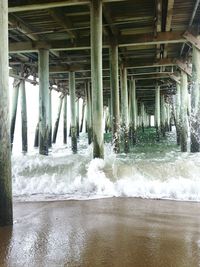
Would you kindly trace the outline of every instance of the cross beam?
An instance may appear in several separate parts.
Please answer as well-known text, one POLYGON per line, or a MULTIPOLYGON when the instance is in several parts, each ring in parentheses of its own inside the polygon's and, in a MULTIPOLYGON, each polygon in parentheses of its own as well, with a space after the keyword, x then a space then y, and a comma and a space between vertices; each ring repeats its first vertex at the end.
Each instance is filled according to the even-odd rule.
MULTIPOLYGON (((9 13, 20 12, 28 11, 41 10, 53 8, 70 6, 85 5, 89 5, 91 1, 89 0, 64 0, 62 1, 55 2, 45 3, 29 4, 25 5, 9 6, 8 11, 9 13)), ((127 0, 103 0, 103 3, 118 2, 125 1, 127 0)))
MULTIPOLYGON (((45 42, 44 41, 22 42, 16 42, 10 43, 9 48, 9 53, 18 53, 37 52, 39 48, 43 48, 50 49, 60 51, 81 50, 90 49, 90 43, 89 38, 84 38, 77 42, 73 44, 68 40, 61 40, 45 42)), ((173 32, 162 32, 158 33, 156 37, 152 33, 148 34, 137 34, 130 36, 121 36, 118 46, 121 47, 139 46, 144 45, 164 44, 167 43, 182 43, 186 42, 185 38, 182 36, 184 32, 177 31, 173 32)), ((109 40, 104 42, 104 48, 109 48, 109 40)))

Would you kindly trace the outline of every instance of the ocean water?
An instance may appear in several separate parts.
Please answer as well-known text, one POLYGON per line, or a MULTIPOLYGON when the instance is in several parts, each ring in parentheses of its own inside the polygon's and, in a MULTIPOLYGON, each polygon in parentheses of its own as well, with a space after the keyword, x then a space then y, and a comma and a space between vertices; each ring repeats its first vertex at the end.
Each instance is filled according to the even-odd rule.
MULTIPOLYGON (((70 146, 70 137, 67 145, 62 145, 62 112, 58 131, 57 142, 53 147, 48 157, 39 155, 38 150, 33 148, 35 128, 38 120, 38 87, 26 83, 28 124, 28 135, 29 151, 25 156, 21 152, 21 137, 20 106, 18 106, 15 134, 12 157, 13 193, 15 200, 19 201, 59 199, 87 199, 111 197, 136 197, 158 199, 167 199, 193 201, 200 201, 200 153, 193 154, 180 152, 180 148, 176 146, 176 141, 175 130, 167 134, 167 138, 158 143, 155 140, 155 134, 151 131, 141 137, 137 146, 133 147, 128 155, 122 153, 117 155, 113 153, 112 145, 109 143, 105 143, 105 159, 92 159, 92 145, 88 146, 87 141, 87 134, 81 134, 78 143, 78 154, 72 154, 70 146)), ((55 123, 59 99, 59 93, 52 91, 52 122, 55 123)), ((70 123, 70 104, 68 98, 68 130, 70 123)), ((10 78, 10 95, 12 95, 12 84, 13 80, 10 78)), ((80 100, 80 114, 82 103, 80 100)))
POLYGON ((200 201, 200 154, 181 153, 175 142, 175 132, 167 133, 167 138, 159 143, 152 141, 152 136, 139 141, 139 144, 131 148, 131 152, 127 154, 122 153, 117 155, 113 153, 113 149, 111 143, 105 143, 105 159, 92 159, 92 145, 88 146, 87 141, 87 136, 85 133, 81 134, 78 143, 79 150, 77 154, 72 154, 70 146, 70 137, 67 145, 62 145, 61 142, 53 146, 48 157, 39 155, 37 149, 31 149, 28 154, 24 155, 15 151, 12 156, 13 186, 13 193, 16 201, 21 201, 67 199, 88 199, 112 197, 135 197, 157 199, 166 199, 190 201, 200 201))

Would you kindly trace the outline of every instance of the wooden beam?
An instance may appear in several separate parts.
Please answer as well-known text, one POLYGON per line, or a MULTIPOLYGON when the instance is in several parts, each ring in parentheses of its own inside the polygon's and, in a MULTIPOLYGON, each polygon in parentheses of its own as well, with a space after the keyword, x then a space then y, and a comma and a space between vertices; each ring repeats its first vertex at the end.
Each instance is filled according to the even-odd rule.
POLYGON ((162 0, 157 0, 156 3, 157 1, 156 10, 156 29, 157 33, 162 31, 162 0))
POLYGON ((143 76, 158 75, 162 75, 160 76, 165 75, 169 75, 173 72, 147 72, 145 73, 139 73, 135 74, 129 73, 128 76, 138 77, 143 76))
POLYGON ((164 73, 159 73, 159 72, 157 73, 148 75, 148 73, 143 75, 144 76, 140 75, 139 76, 135 75, 128 75, 130 76, 134 76, 132 77, 136 80, 142 80, 157 79, 164 79, 169 78, 169 74, 168 72, 164 73))
POLYGON ((171 30, 171 26, 173 11, 174 4, 174 0, 168 0, 167 13, 166 20, 166 24, 165 29, 166 31, 170 31, 171 30))
POLYGON ((180 77, 177 76, 173 74, 170 74, 169 77, 178 84, 180 84, 180 77))
POLYGON ((199 50, 200 50, 200 39, 196 36, 195 36, 191 33, 187 31, 183 34, 183 36, 184 38, 193 45, 199 50))
POLYGON ((178 67, 187 74, 187 75, 192 76, 192 69, 188 67, 187 63, 185 62, 180 61, 182 60, 177 60, 176 62, 178 67))
MULTIPOLYGON (((68 40, 60 40, 47 42, 43 41, 33 42, 16 42, 10 43, 9 50, 10 53, 18 53, 37 52, 39 48, 43 48, 55 50, 60 51, 77 50, 81 50, 90 49, 89 38, 83 38, 78 42, 72 43, 68 40)), ((174 43, 182 43, 187 41, 182 37, 183 32, 176 31, 174 32, 161 32, 155 37, 152 33, 148 34, 139 34, 128 36, 121 36, 118 45, 120 47, 128 47, 132 46, 151 45, 157 44, 174 43)), ((108 40, 104 42, 104 48, 109 48, 109 42, 108 40)))
POLYGON ((63 14, 62 14, 60 9, 49 9, 48 12, 57 23, 63 27, 65 31, 69 34, 70 38, 74 39, 77 38, 77 35, 75 31, 69 30, 69 29, 73 28, 73 26, 70 20, 63 14))
MULTIPOLYGON (((132 62, 130 61, 125 64, 125 66, 128 70, 129 69, 148 68, 164 66, 177 66, 176 59, 167 58, 165 59, 161 59, 155 62, 150 61, 142 62, 139 63, 135 61, 132 62)), ((90 65, 82 64, 78 64, 80 65, 64 66, 60 65, 54 66, 50 66, 50 68, 49 72, 52 74, 61 73, 65 73, 68 71, 85 72, 90 72, 91 68, 90 65)), ((105 71, 109 71, 109 65, 103 64, 104 66, 103 70, 105 71)))
MULTIPOLYGON (((167 13, 166 18, 165 31, 167 32, 171 31, 171 27, 172 19, 174 4, 174 0, 168 0, 167 7, 167 13)), ((163 52, 163 57, 166 58, 167 56, 167 55, 168 51, 167 53, 168 46, 169 45, 165 44, 163 52)))
POLYGON ((130 36, 122 36, 119 41, 119 47, 137 46, 146 45, 162 44, 169 43, 180 43, 185 42, 185 40, 182 35, 184 33, 179 31, 175 31, 173 32, 162 32, 158 33, 156 37, 152 34, 154 33, 142 34, 138 34, 130 36))
MULTIPOLYGON (((133 69, 148 68, 164 66, 177 66, 176 59, 167 58, 165 59, 161 59, 156 62, 149 61, 143 62, 138 63, 138 62, 134 61, 132 62, 130 61, 124 66, 128 69, 133 69)), ((64 74, 70 71, 74 71, 77 73, 87 72, 90 73, 91 71, 91 66, 87 64, 78 64, 80 65, 76 65, 68 66, 70 65, 65 66, 61 65, 53 66, 50 65, 49 72, 51 75, 56 74, 60 74, 64 73, 64 74)), ((105 64, 103 64, 104 66, 103 71, 109 71, 109 65, 105 64)), ((10 76, 12 76, 13 72, 13 68, 11 71, 10 69, 10 76)), ((35 64, 36 70, 37 73, 37 64, 35 64)), ((12 67, 12 62, 10 64, 12 67)), ((29 64, 30 63, 26 64, 29 65, 29 64)), ((60 78, 61 80, 63 79, 61 78, 60 78)))
POLYGON ((9 23, 11 26, 17 28, 15 29, 22 33, 26 36, 30 38, 30 39, 34 41, 38 41, 39 39, 37 35, 31 33, 33 32, 32 29, 31 30, 29 26, 28 26, 22 21, 13 15, 9 15, 9 23))
POLYGON ((103 14, 104 18, 110 29, 113 36, 114 37, 117 39, 119 34, 120 34, 119 30, 118 29, 114 24, 113 26, 112 16, 111 18, 109 7, 104 5, 103 8, 103 14))
MULTIPOLYGON (((156 32, 155 36, 157 36, 158 33, 162 31, 162 0, 156 0, 156 32)), ((161 58, 161 49, 160 44, 156 44, 156 57, 157 59, 161 58)))
MULTIPOLYGON (((16 27, 17 30, 22 33, 29 38, 34 41, 39 41, 39 38, 37 34, 32 34, 33 30, 26 24, 20 19, 18 18, 14 15, 9 15, 9 23, 12 27, 16 27)), ((55 51, 51 51, 51 53, 57 57, 59 57, 59 52, 55 51)))
MULTIPOLYGON (((90 0, 62 0, 64 1, 53 2, 41 3, 25 5, 10 6, 8 9, 8 11, 9 13, 20 12, 37 10, 41 10, 46 9, 60 7, 72 6, 83 5, 88 5, 90 4, 90 0)), ((125 1, 127 0, 103 0, 104 3, 116 2, 120 2, 125 1)))
POLYGON ((130 61, 126 63, 126 68, 128 69, 145 68, 157 67, 164 66, 175 66, 176 64, 176 59, 168 58, 163 58, 165 59, 161 59, 154 61, 156 62, 150 62, 150 61, 138 63, 137 64, 135 63, 130 61))

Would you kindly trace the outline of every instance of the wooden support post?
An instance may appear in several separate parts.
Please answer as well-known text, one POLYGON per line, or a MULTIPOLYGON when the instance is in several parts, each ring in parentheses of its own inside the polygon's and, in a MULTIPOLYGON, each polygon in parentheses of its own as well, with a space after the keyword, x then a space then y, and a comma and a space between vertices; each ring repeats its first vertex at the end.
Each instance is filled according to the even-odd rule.
POLYGON ((143 101, 141 104, 141 121, 142 131, 144 132, 145 117, 145 109, 143 101))
POLYGON ((14 79, 12 93, 12 101, 11 118, 10 134, 11 138, 11 150, 13 145, 14 139, 14 135, 16 119, 17 112, 17 108, 19 92, 20 80, 16 79, 14 79))
POLYGON ((61 111, 62 109, 63 98, 61 97, 60 96, 59 101, 58 110, 56 120, 54 127, 53 136, 53 143, 56 143, 57 134, 59 125, 61 111))
POLYGON ((80 130, 80 134, 83 130, 83 126, 85 114, 85 105, 86 107, 85 101, 83 101, 82 106, 81 119, 80 130))
POLYGON ((192 76, 193 84, 191 92, 191 136, 190 134, 191 142, 191 152, 200 152, 200 50, 199 50, 194 46, 193 45, 192 65, 192 76))
POLYGON ((104 124, 105 128, 105 133, 108 133, 109 131, 109 108, 106 106, 104 106, 104 114, 105 126, 104 124))
POLYGON ((22 133, 22 152, 26 153, 28 150, 28 144, 27 127, 27 113, 26 98, 25 81, 26 80, 22 80, 20 84, 21 100, 21 111, 22 133))
POLYGON ((108 106, 105 106, 104 109, 105 123, 105 132, 108 133, 110 132, 110 128, 111 124, 110 126, 111 115, 110 113, 111 109, 110 102, 110 98, 108 98, 108 106))
POLYGON ((77 127, 77 137, 79 137, 79 133, 80 129, 79 124, 79 98, 77 98, 76 107, 77 105, 76 113, 77 127))
POLYGON ((70 96, 71 114, 71 140, 73 154, 77 152, 77 129, 76 112, 76 103, 75 86, 75 72, 69 72, 69 92, 70 96))
MULTIPOLYGON (((168 114, 169 122, 169 130, 171 133, 172 129, 172 119, 173 121, 172 112, 172 106, 169 102, 168 107, 168 112, 169 116, 168 114)), ((187 107, 188 109, 188 104, 187 107)))
POLYGON ((92 115, 93 125, 93 158, 104 158, 104 144, 103 121, 103 92, 102 69, 102 0, 91 0, 91 8, 90 12, 91 16, 90 24, 91 30, 91 64, 92 86, 92 111, 93 117, 92 115))
POLYGON ((148 127, 151 127, 151 115, 149 113, 148 118, 148 127))
POLYGON ((69 137, 71 137, 71 124, 70 122, 69 133, 69 137))
MULTIPOLYGON (((135 109, 136 113, 135 117, 136 115, 135 121, 136 119, 136 132, 139 125, 139 121, 138 110, 138 101, 136 97, 136 87, 135 89, 135 109)), ((137 140, 137 135, 136 137, 136 142, 137 140)))
POLYGON ((67 144, 67 95, 64 96, 63 111, 63 143, 66 144, 67 144))
POLYGON ((49 137, 48 142, 49 148, 52 147, 52 94, 51 92, 53 91, 49 90, 49 137))
POLYGON ((87 104, 87 126, 88 140, 88 144, 91 144, 92 142, 92 106, 91 91, 90 84, 89 80, 86 84, 86 88, 87 104))
POLYGON ((169 114, 168 110, 169 112, 168 105, 170 104, 166 103, 165 102, 164 110, 165 108, 165 113, 166 117, 165 122, 165 131, 167 131, 168 133, 169 129, 169 114))
POLYGON ((126 154, 129 150, 129 137, 128 132, 129 134, 128 127, 128 97, 127 80, 127 72, 126 68, 122 67, 121 70, 121 106, 122 122, 122 126, 124 142, 124 151, 126 154))
POLYGON ((161 96, 161 128, 162 136, 165 137, 166 130, 165 125, 166 118, 165 107, 165 97, 163 93, 161 96))
POLYGON ((180 145, 180 119, 181 103, 181 91, 180 84, 178 83, 176 83, 176 90, 177 88, 176 97, 176 116, 175 114, 176 125, 177 141, 177 145, 180 145))
POLYGON ((34 142, 34 146, 36 149, 39 145, 39 121, 36 126, 35 135, 34 142))
POLYGON ((188 88, 188 80, 187 75, 185 72, 181 71, 181 110, 180 115, 181 113, 180 120, 180 128, 181 146, 181 151, 183 152, 187 152, 187 147, 188 129, 188 125, 187 110, 187 106, 188 88))
POLYGON ((129 81, 128 84, 129 85, 128 88, 128 108, 129 124, 129 137, 130 145, 132 144, 133 128, 133 119, 132 104, 133 106, 132 99, 132 94, 131 81, 129 81))
POLYGON ((9 123, 9 87, 8 58, 8 0, 1 0, 0 5, 0 59, 0 226, 13 225, 12 198, 12 187, 11 164, 10 136, 9 123))
POLYGON ((49 50, 45 49, 39 49, 39 153, 43 155, 48 155, 48 149, 49 129, 49 50))
POLYGON ((120 150, 120 118, 119 99, 119 80, 118 59, 118 46, 115 44, 111 44, 110 51, 110 77, 111 91, 112 111, 112 134, 113 138, 114 152, 119 154, 120 150))
POLYGON ((144 125, 146 129, 148 126, 148 118, 147 109, 145 107, 145 125, 144 125))
POLYGON ((112 101, 110 97, 108 100, 108 108, 109 122, 109 126, 108 124, 109 130, 108 128, 109 132, 112 132, 112 101))
POLYGON ((155 119, 156 135, 156 140, 159 141, 160 139, 160 86, 157 85, 156 89, 155 104, 155 119))

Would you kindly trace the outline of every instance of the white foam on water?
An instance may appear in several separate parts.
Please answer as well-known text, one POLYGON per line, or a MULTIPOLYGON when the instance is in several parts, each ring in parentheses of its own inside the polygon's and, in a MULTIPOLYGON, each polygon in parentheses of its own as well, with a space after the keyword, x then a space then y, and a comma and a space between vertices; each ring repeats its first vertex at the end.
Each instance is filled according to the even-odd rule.
POLYGON ((90 199, 106 197, 135 197, 159 199, 169 199, 189 201, 200 201, 200 154, 191 155, 174 151, 161 154, 154 157, 150 154, 142 153, 133 153, 129 155, 121 154, 116 156, 112 151, 112 147, 108 144, 105 146, 106 150, 106 155, 104 160, 100 159, 92 159, 92 146, 87 147, 84 141, 80 141, 79 147, 81 147, 79 154, 72 154, 69 147, 55 147, 49 157, 38 155, 37 151, 27 155, 13 155, 12 159, 13 165, 13 193, 16 199, 25 201, 30 200, 71 199, 90 199))

